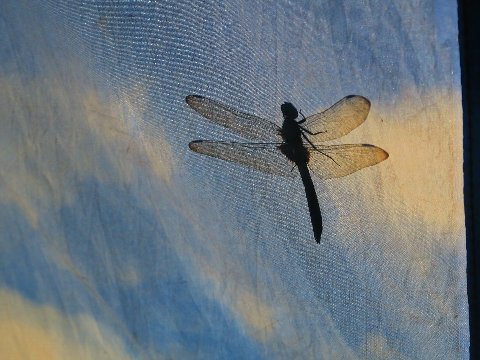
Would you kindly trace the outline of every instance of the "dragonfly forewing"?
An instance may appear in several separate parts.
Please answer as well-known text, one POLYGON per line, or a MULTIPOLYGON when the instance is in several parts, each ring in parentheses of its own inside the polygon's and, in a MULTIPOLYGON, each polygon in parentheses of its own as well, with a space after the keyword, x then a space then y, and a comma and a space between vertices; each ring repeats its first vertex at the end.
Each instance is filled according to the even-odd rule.
POLYGON ((231 130, 239 135, 248 139, 277 142, 282 140, 280 133, 280 127, 274 123, 260 117, 239 111, 217 101, 197 95, 190 95, 185 98, 188 105, 197 112, 212 122, 222 126, 231 130))
POLYGON ((370 107, 370 101, 364 97, 356 95, 349 95, 340 100, 329 108, 319 113, 307 117, 303 127, 312 133, 319 133, 314 136, 315 141, 326 141, 338 138, 347 134, 364 122, 368 115, 370 107))
POLYGON ((295 176, 294 165, 280 152, 278 148, 281 144, 263 143, 248 143, 228 142, 201 140, 197 140, 189 143, 189 148, 195 152, 231 162, 236 163, 270 174, 290 177, 295 176))
POLYGON ((372 166, 388 158, 388 153, 384 150, 373 145, 365 144, 342 144, 344 145, 321 146, 319 145, 314 147, 310 145, 307 146, 310 152, 310 158, 307 166, 319 177, 323 179, 338 178, 351 174, 366 167, 372 166))

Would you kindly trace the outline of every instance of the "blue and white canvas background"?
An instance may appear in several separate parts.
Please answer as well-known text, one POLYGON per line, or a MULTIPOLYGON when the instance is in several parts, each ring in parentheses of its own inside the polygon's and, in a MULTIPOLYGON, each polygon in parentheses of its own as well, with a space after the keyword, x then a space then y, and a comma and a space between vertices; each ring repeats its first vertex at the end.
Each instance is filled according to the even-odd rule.
POLYGON ((3 1, 0 5, 0 280, 0 357, 12 359, 304 358, 335 359, 409 359, 468 358, 468 313, 466 291, 462 156, 462 121, 456 7, 454 0, 396 1, 205 2, 151 1, 3 1), (349 94, 365 95, 373 104, 366 123, 337 142, 375 144, 390 152, 389 160, 344 178, 326 181, 314 178, 324 218, 322 244, 315 244, 301 180, 275 177, 189 152, 187 142, 196 139, 237 139, 234 134, 208 123, 186 106, 184 97, 195 92, 281 123, 280 103, 290 101, 308 115, 320 110, 349 94))

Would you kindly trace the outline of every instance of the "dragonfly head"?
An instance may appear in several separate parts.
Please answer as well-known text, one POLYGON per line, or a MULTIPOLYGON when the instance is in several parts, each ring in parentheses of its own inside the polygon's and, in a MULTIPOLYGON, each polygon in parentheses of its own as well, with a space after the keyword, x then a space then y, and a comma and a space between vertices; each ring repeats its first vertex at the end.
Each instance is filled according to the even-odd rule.
POLYGON ((283 114, 284 119, 296 119, 298 116, 298 112, 294 105, 288 102, 286 102, 281 105, 281 110, 283 114))

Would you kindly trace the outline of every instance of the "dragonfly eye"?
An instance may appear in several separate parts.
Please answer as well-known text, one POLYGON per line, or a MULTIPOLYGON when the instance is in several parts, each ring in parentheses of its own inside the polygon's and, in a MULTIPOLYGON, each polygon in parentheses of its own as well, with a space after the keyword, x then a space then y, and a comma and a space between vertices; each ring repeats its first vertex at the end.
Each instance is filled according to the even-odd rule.
POLYGON ((281 110, 285 119, 294 119, 298 117, 298 112, 294 105, 288 102, 286 102, 281 105, 281 110))

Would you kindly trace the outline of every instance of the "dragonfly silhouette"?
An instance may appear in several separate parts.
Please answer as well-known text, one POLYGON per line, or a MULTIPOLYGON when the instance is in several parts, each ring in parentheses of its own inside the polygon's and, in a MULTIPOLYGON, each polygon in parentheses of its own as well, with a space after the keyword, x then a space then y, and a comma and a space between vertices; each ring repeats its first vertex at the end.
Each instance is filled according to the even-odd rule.
POLYGON ((366 167, 374 165, 388 158, 388 153, 375 145, 364 144, 318 145, 313 143, 311 139, 318 141, 326 141, 338 138, 350 132, 364 122, 370 109, 370 101, 364 97, 355 95, 346 96, 329 108, 319 113, 306 117, 300 112, 302 119, 297 121, 299 111, 290 103, 286 102, 281 105, 283 116, 282 128, 272 122, 254 115, 242 112, 214 100, 197 95, 188 95, 186 99, 187 104, 205 118, 255 142, 232 142, 201 140, 196 140, 189 143, 189 148, 195 152, 246 166, 269 174, 292 176, 294 167, 298 167, 305 190, 315 239, 319 244, 323 228, 321 212, 314 186, 310 174, 309 169, 322 179, 343 177, 366 167))

